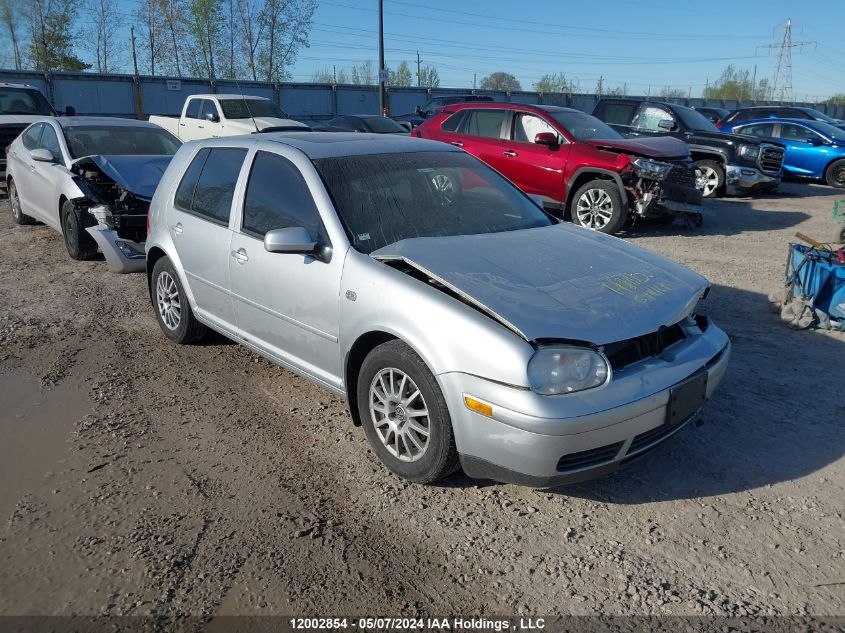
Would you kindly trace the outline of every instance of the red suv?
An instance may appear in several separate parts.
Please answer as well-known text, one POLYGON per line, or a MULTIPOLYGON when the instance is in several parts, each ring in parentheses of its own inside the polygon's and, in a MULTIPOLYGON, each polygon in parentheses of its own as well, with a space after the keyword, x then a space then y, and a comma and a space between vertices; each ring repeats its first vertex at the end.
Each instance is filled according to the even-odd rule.
POLYGON ((687 145, 679 139, 667 137, 627 139, 597 118, 578 110, 554 106, 507 103, 463 103, 443 107, 413 132, 414 136, 443 141, 462 148, 497 170, 528 194, 541 197, 546 208, 581 226, 613 234, 620 230, 631 217, 659 217, 671 220, 676 214, 688 214, 700 225, 702 196, 695 186, 695 174, 687 145))

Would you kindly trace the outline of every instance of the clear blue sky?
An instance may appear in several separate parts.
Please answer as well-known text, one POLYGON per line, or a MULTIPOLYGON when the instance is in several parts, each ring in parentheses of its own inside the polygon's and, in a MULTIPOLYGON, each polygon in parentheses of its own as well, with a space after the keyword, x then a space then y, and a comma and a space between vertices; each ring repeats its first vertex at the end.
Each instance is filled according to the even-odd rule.
MULTIPOLYGON (((475 73, 479 81, 490 72, 501 70, 513 73, 527 90, 545 73, 562 72, 577 81, 584 92, 592 92, 601 74, 608 89, 627 82, 628 93, 659 92, 665 85, 690 91, 698 97, 708 80, 712 83, 729 63, 752 72, 756 63, 758 79, 772 78, 778 51, 757 47, 780 42, 787 17, 793 18, 793 42, 812 41, 816 43, 792 49, 794 99, 798 100, 822 98, 845 90, 845 0, 552 0, 534 1, 384 0, 386 64, 393 68, 404 59, 414 68, 417 49, 423 62, 437 67, 443 87, 471 87, 475 73)), ((316 69, 349 67, 370 59, 377 66, 377 0, 320 0, 314 19, 310 48, 302 50, 292 72, 294 81, 308 81, 316 69)), ((121 0, 127 17, 138 0, 121 0)))

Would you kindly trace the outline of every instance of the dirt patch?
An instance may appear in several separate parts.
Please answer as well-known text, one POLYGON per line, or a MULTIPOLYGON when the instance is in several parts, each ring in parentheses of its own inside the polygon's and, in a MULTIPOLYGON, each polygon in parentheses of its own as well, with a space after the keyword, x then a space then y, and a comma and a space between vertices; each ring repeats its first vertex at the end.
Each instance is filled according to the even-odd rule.
MULTIPOLYGON (((32 388, 86 384, 90 415, 75 415, 62 463, 49 486, 15 484, 2 492, 10 510, 0 518, 0 613, 199 615, 204 618, 227 614, 594 614, 845 614, 845 512, 845 404, 836 375, 845 356, 844 334, 791 331, 768 309, 766 296, 781 280, 789 241, 797 230, 825 240, 837 229, 830 211, 843 192, 820 186, 788 183, 777 196, 716 201, 703 229, 645 226, 625 238, 688 265, 713 281, 709 314, 731 336, 735 350, 729 371, 699 426, 686 429, 648 457, 607 478, 551 492, 475 481, 458 475, 432 488, 408 485, 389 474, 372 455, 361 430, 353 427, 342 401, 218 336, 199 347, 174 347, 159 333, 141 275, 112 275, 101 262, 69 261, 59 236, 44 226, 16 227, 0 204, 0 365, 32 388)), ((7 416, 40 395, 23 396, 9 408, 5 393, 0 415, 7 416)))

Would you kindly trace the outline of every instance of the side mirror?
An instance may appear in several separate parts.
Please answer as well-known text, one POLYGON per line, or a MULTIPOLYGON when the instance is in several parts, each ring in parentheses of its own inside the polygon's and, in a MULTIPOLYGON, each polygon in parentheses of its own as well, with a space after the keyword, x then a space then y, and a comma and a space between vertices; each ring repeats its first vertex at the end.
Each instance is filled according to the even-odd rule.
POLYGON ((65 116, 74 116, 76 115, 76 111, 74 107, 69 105, 65 107, 65 111, 64 112, 65 116))
POLYGON ((56 162, 56 158, 53 156, 52 152, 46 149, 42 148, 38 148, 30 151, 30 155, 33 160, 40 162, 56 162))
POLYGON ((674 120, 669 119, 663 119, 658 122, 658 128, 664 130, 668 131, 672 131, 675 126, 674 120))
POLYGON ((317 249, 317 242, 313 241, 305 228, 301 227, 290 227, 286 228, 271 230, 266 233, 264 239, 264 246, 266 251, 274 253, 305 254, 314 254, 317 249))
POLYGON ((554 133, 548 132, 542 132, 535 135, 534 139, 534 143, 540 145, 544 145, 551 149, 557 149, 559 146, 558 138, 554 133))
POLYGON ((216 113, 210 112, 209 112, 205 114, 205 119, 210 122, 219 122, 219 117, 216 113))

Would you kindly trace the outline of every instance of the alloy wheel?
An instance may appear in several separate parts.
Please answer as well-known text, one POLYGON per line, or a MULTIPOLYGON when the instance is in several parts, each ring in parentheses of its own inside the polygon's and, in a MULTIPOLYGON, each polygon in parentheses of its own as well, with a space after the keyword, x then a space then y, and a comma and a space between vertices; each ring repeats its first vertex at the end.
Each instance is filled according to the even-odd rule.
POLYGON ((21 213, 20 202, 18 196, 15 184, 13 180, 9 185, 9 195, 11 207, 12 214, 16 221, 20 221, 21 213))
POLYGON ((845 186, 845 165, 841 165, 834 171, 833 178, 835 182, 836 182, 838 186, 845 186))
POLYGON ((576 209, 576 213, 579 223, 585 227, 598 230, 606 226, 613 216, 613 202, 609 194, 601 189, 596 188, 585 191, 577 201, 576 209))
POLYGON ((391 455, 403 462, 414 462, 423 457, 429 445, 431 429, 430 420, 427 406, 422 394, 412 378, 399 369, 388 367, 377 373, 371 383, 369 391, 369 408, 371 421, 381 442, 391 455))
POLYGON ((697 167, 695 171, 695 178, 696 188, 700 190, 703 196, 707 197, 713 194, 719 186, 719 177, 717 171, 711 167, 705 166, 703 167, 697 167))
POLYGON ((171 330, 176 330, 179 326, 181 319, 181 306, 178 289, 175 281, 171 275, 166 271, 162 271, 158 277, 156 285, 156 300, 159 312, 163 323, 171 330))
POLYGON ((441 197, 441 204, 445 206, 451 205, 454 192, 454 184, 451 178, 450 178, 444 174, 437 174, 431 178, 432 185, 441 197))

